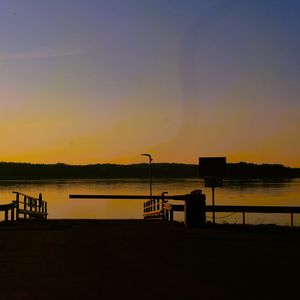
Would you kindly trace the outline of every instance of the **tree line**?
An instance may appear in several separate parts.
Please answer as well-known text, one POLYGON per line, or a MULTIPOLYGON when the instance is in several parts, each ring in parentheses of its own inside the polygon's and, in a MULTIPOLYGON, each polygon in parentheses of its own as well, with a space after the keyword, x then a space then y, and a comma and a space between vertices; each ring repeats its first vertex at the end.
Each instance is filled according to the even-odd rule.
MULTIPOLYGON (((53 164, 40 164, 22 163, 0 162, 0 179, 39 179, 64 178, 68 179, 77 178, 145 178, 149 177, 149 165, 144 163, 124 165, 118 164, 100 164, 78 165, 70 165, 61 163, 53 164)), ((241 162, 239 163, 228 163, 225 177, 232 178, 291 178, 300 177, 300 168, 294 168, 286 167, 280 164, 257 164, 241 162)), ((199 166, 194 164, 170 163, 154 163, 152 166, 152 174, 153 178, 199 178, 199 166)))

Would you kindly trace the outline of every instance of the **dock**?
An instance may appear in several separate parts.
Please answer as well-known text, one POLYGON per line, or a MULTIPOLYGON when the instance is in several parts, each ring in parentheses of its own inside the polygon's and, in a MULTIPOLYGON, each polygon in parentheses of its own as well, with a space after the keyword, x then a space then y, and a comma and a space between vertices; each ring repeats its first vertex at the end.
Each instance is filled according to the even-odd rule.
POLYGON ((147 200, 144 202, 143 215, 144 219, 151 220, 155 219, 163 221, 172 222, 174 221, 174 213, 179 212, 184 212, 184 222, 186 227, 203 227, 206 223, 206 214, 212 212, 215 216, 215 213, 222 213, 226 212, 237 213, 242 213, 242 224, 246 225, 246 214, 253 213, 264 213, 269 214, 273 213, 286 214, 290 214, 290 226, 294 227, 294 215, 300 213, 300 206, 252 206, 222 205, 206 205, 206 197, 201 190, 195 190, 190 193, 183 195, 166 195, 166 191, 159 195, 152 195, 151 197, 146 195, 73 195, 69 195, 69 199, 83 199, 106 200, 122 199, 125 200, 147 200))
POLYGON ((15 196, 15 200, 11 201, 11 203, 5 204, 0 205, 0 212, 4 212, 4 221, 17 221, 21 219, 27 219, 25 218, 34 219, 47 219, 48 214, 47 203, 42 197, 41 192, 38 197, 31 196, 20 192, 14 191, 13 193, 15 196))

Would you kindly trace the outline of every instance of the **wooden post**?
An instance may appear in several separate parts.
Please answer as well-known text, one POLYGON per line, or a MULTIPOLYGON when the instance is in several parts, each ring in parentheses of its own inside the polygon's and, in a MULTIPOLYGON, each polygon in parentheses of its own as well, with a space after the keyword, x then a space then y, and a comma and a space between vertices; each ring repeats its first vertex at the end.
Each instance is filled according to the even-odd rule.
MULTIPOLYGON (((28 198, 24 197, 24 211, 28 210, 27 209, 27 199, 28 198)), ((28 214, 24 213, 24 219, 26 219, 27 215, 28 214)))
POLYGON ((245 225, 245 212, 243 211, 242 215, 243 213, 243 225, 245 225))
POLYGON ((32 213, 31 213, 33 210, 33 206, 32 199, 30 198, 28 198, 29 204, 29 209, 30 213, 29 218, 32 218, 32 213))
POLYGON ((42 197, 42 195, 43 194, 39 193, 38 204, 38 212, 41 212, 42 202, 43 202, 42 197))
POLYGON ((168 223, 169 219, 169 210, 168 209, 164 209, 165 217, 165 219, 168 223))
POLYGON ((8 219, 8 209, 5 209, 5 220, 7 223, 8 219))
POLYGON ((15 207, 12 207, 11 210, 11 220, 14 221, 15 217, 14 211, 15 213, 15 207))
MULTIPOLYGON (((32 210, 32 202, 31 198, 28 198, 29 204, 29 209, 31 213, 32 210)), ((30 214, 30 219, 32 216, 32 214, 30 214)))
POLYGON ((47 202, 43 202, 45 203, 45 211, 46 215, 45 213, 45 219, 47 219, 47 202))
POLYGON ((161 197, 160 203, 161 207, 160 205, 160 209, 162 212, 162 220, 164 221, 168 221, 168 216, 169 218, 167 210, 164 208, 164 204, 168 201, 165 200, 165 195, 169 192, 162 192, 161 197))
POLYGON ((293 222, 294 224, 293 219, 293 213, 291 213, 291 227, 293 227, 293 222))
POLYGON ((212 187, 212 200, 213 214, 213 224, 215 224, 215 189, 216 188, 212 187))
POLYGON ((16 203, 15 201, 16 205, 16 219, 18 222, 19 218, 19 193, 16 193, 16 203))
MULTIPOLYGON (((32 199, 30 198, 28 198, 28 202, 29 210, 31 213, 32 209, 32 199)), ((29 216, 29 218, 32 218, 32 214, 30 213, 29 216)))
POLYGON ((170 222, 173 222, 174 213, 172 209, 170 211, 170 222))

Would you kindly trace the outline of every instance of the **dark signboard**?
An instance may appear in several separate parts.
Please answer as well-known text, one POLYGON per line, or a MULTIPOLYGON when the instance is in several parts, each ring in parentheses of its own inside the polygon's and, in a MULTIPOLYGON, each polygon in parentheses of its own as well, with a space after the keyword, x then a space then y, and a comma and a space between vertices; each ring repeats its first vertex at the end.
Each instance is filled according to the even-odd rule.
POLYGON ((199 174, 201 177, 212 176, 224 176, 226 172, 226 157, 200 157, 199 160, 199 174))

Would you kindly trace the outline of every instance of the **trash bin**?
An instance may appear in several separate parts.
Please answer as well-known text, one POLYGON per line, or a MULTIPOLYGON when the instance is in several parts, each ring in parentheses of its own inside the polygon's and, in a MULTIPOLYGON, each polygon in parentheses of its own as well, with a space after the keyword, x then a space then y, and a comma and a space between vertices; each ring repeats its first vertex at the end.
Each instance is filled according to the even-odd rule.
POLYGON ((199 227, 204 226, 206 222, 206 218, 205 207, 206 205, 205 200, 206 198, 204 193, 203 195, 201 190, 195 190, 188 194, 186 196, 185 202, 184 217, 184 221, 185 225, 187 228, 194 227, 199 227))

